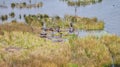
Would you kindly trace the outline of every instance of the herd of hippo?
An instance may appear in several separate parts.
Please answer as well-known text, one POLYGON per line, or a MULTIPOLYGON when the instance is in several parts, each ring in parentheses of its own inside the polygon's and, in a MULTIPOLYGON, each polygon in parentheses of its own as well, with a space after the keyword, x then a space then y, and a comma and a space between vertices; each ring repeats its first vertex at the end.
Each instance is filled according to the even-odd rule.
MULTIPOLYGON (((48 28, 47 29, 46 24, 47 23, 43 22, 41 30, 43 31, 40 33, 40 37, 43 38, 53 39, 57 41, 58 42, 64 41, 63 40, 62 38, 63 34, 61 28, 59 26, 55 28, 48 28), (52 32, 51 33, 51 36, 48 36, 48 31, 52 32), (59 33, 59 36, 56 36, 53 34, 58 33, 59 33)), ((73 28, 73 23, 71 22, 69 26, 70 26, 68 30, 67 31, 67 32, 72 33, 76 30, 73 28)))

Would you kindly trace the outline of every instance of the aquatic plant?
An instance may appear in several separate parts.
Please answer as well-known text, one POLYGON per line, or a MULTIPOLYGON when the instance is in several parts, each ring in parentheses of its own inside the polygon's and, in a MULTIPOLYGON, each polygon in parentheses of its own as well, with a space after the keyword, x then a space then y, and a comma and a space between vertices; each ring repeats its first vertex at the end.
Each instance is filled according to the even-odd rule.
POLYGON ((30 16, 25 16, 25 20, 27 24, 34 26, 40 26, 41 28, 42 24, 42 21, 38 19, 38 17, 34 15, 28 15, 30 16))
POLYGON ((11 3, 11 7, 14 8, 15 8, 16 4, 15 6, 15 3, 11 3))
POLYGON ((74 6, 75 10, 74 9, 75 13, 75 17, 77 14, 76 15, 77 12, 77 8, 81 6, 86 6, 92 4, 94 4, 102 2, 102 0, 62 0, 60 1, 66 2, 68 6, 74 6))
POLYGON ((13 19, 15 17, 15 13, 13 12, 12 12, 8 15, 11 16, 13 19))
POLYGON ((42 26, 42 22, 45 22, 48 29, 49 28, 55 28, 60 27, 62 29, 68 29, 70 26, 71 21, 73 23, 73 27, 76 29, 92 30, 103 30, 104 28, 104 22, 102 21, 100 21, 96 18, 92 18, 80 17, 76 17, 69 15, 65 15, 65 17, 64 18, 58 17, 60 16, 51 17, 45 14, 46 15, 42 14, 44 15, 41 14, 37 14, 39 15, 30 15, 25 17, 26 23, 30 25, 30 24, 34 26, 35 25, 36 26, 40 26, 41 27, 42 26))
POLYGON ((4 21, 8 19, 8 16, 6 15, 2 15, 1 18, 2 21, 4 21))
POLYGON ((41 2, 34 4, 28 4, 25 2, 21 3, 11 3, 11 8, 29 8, 38 7, 38 8, 43 6, 43 3, 41 2))
POLYGON ((26 6, 26 2, 21 3, 24 5, 22 6, 26 6))

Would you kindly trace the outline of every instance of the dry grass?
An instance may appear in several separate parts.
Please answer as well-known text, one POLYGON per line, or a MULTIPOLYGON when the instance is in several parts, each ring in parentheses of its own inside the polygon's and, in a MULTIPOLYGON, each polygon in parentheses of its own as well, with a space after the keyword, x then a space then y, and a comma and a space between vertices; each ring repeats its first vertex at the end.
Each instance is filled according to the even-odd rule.
POLYGON ((1 24, 0 27, 0 34, 3 35, 4 34, 3 31, 9 31, 7 32, 18 31, 26 32, 35 33, 39 33, 41 30, 41 28, 39 27, 30 26, 26 24, 17 22, 11 22, 13 23, 9 23, 1 24))
POLYGON ((94 36, 90 36, 82 38, 78 38, 74 36, 68 39, 70 40, 66 42, 59 42, 59 43, 44 39, 36 36, 36 35, 26 32, 16 32, 12 31, 14 32, 4 32, 4 35, 0 35, 0 66, 5 67, 104 67, 104 65, 108 65, 111 64, 111 57, 107 48, 111 48, 110 49, 115 58, 115 62, 116 64, 120 64, 120 57, 119 53, 120 49, 120 37, 113 35, 106 35, 99 38, 94 36), (104 45, 107 44, 107 47, 104 45))

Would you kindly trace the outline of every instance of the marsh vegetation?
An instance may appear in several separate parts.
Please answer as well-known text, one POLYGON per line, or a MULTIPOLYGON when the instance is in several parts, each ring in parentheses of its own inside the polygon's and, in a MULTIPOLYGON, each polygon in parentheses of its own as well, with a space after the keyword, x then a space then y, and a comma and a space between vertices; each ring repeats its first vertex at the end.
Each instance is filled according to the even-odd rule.
POLYGON ((87 30, 103 30, 104 28, 104 22, 97 19, 98 18, 93 18, 79 17, 80 16, 75 17, 70 15, 65 15, 64 18, 58 17, 60 16, 51 17, 45 14, 46 15, 39 14, 37 15, 29 15, 25 17, 26 23, 33 25, 40 26, 42 26, 42 23, 45 22, 47 27, 49 28, 53 28, 60 27, 62 29, 68 29, 70 27, 70 23, 73 23, 73 27, 76 29, 87 30))
POLYGON ((88 36, 84 38, 79 38, 74 35, 71 36, 68 41, 64 42, 53 42, 49 40, 44 39, 39 37, 34 34, 33 34, 26 32, 20 32, 22 31, 16 32, 17 31, 8 32, 4 31, 4 35, 0 35, 0 65, 3 67, 15 66, 20 67, 22 66, 27 67, 36 67, 40 66, 41 67, 45 67, 49 66, 50 67, 70 67, 72 66, 79 67, 83 66, 88 67, 99 67, 110 66, 108 65, 112 64, 112 60, 108 50, 106 47, 106 46, 110 49, 112 54, 113 55, 114 55, 115 62, 113 63, 118 64, 119 64, 120 60, 119 50, 120 46, 119 47, 120 41, 120 37, 118 37, 115 35, 105 35, 99 38, 97 37, 92 36, 88 36), (106 45, 105 47, 105 43, 106 45))
POLYGON ((11 8, 38 8, 43 6, 43 3, 41 2, 34 4, 28 4, 25 2, 21 3, 11 3, 11 8))
MULTIPOLYGON (((102 0, 61 0, 66 3, 67 3, 68 6, 71 6, 75 8, 75 13, 74 15, 68 14, 64 15, 64 17, 60 17, 59 15, 51 16, 47 14, 40 14, 42 13, 36 14, 19 14, 18 17, 20 19, 24 18, 25 22, 20 22, 16 20, 13 20, 9 22, 4 22, 0 24, 0 67, 108 67, 112 66, 119 67, 120 65, 120 36, 115 35, 108 33, 102 33, 102 35, 95 35, 92 33, 93 35, 89 35, 89 34, 83 37, 79 36, 78 36, 80 31, 82 30, 87 31, 95 31, 104 30, 105 25, 105 21, 100 20, 96 17, 91 18, 78 16, 77 13, 77 8, 81 6, 85 6, 102 2, 102 0), (78 32, 77 34, 75 33, 78 32)), ((16 8, 34 8, 38 7, 38 8, 43 6, 42 2, 35 3, 37 4, 32 4, 32 0, 29 0, 29 4, 25 2, 18 3, 14 3, 14 2, 10 4, 12 9, 13 10, 16 8)), ((13 11, 12 12, 8 13, 10 14, 1 15, 0 19, 4 21, 8 19, 9 17, 14 19, 17 14, 13 11)))

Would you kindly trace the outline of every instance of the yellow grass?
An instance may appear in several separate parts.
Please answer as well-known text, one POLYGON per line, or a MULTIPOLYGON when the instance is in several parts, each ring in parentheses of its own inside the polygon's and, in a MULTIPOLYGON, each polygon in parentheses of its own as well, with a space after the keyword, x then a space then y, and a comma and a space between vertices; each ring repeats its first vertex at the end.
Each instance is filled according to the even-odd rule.
POLYGON ((111 56, 109 52, 107 48, 111 48, 110 49, 112 53, 111 54, 114 55, 116 64, 120 64, 120 53, 119 55, 120 47, 120 37, 113 35, 106 35, 101 37, 89 36, 82 38, 78 38, 72 34, 68 41, 64 42, 52 42, 51 40, 45 39, 39 37, 34 34, 29 33, 27 32, 23 32, 13 31, 11 32, 4 32, 4 35, 0 35, 0 67, 103 67, 104 65, 108 65, 112 63, 111 60, 111 56), (108 46, 105 46, 106 45, 108 46))

